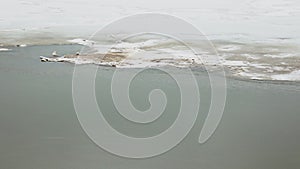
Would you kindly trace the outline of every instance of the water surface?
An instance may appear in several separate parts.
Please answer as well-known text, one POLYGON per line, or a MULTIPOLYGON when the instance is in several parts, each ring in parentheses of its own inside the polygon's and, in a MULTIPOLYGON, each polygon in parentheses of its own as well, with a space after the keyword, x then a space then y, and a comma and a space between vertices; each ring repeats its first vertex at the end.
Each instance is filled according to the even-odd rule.
MULTIPOLYGON (((233 169, 250 168, 277 169, 287 168, 292 169, 298 169, 300 165, 300 107, 299 103, 300 97, 300 88, 298 83, 276 83, 264 81, 244 81, 227 78, 227 100, 223 118, 214 135, 204 144, 199 144, 198 139, 210 102, 210 88, 207 73, 200 71, 195 71, 201 97, 201 106, 196 124, 188 135, 177 147, 166 153, 156 157, 140 160, 128 159, 115 156, 101 149, 90 140, 81 128, 75 113, 72 100, 72 76, 74 65, 66 63, 43 63, 39 62, 39 56, 56 50, 62 53, 73 53, 79 50, 82 46, 72 45, 54 45, 50 46, 31 46, 23 48, 14 48, 10 51, 0 53, 0 145, 0 160, 1 168, 13 169, 17 168, 28 169, 36 168, 43 169, 79 169, 86 168, 137 169, 196 168, 214 169, 223 168, 233 169)), ((96 82, 96 94, 100 108, 105 112, 105 116, 114 128, 126 134, 138 137, 150 136, 159 133, 169 127, 177 116, 178 104, 180 100, 177 86, 171 78, 162 72, 154 70, 148 70, 136 77, 131 86, 133 104, 140 110, 145 110, 150 105, 147 101, 149 91, 156 88, 161 88, 172 99, 168 100, 168 106, 163 116, 158 120, 148 126, 133 124, 121 117, 117 112, 109 95, 110 81, 114 68, 107 68, 99 67, 96 82)))

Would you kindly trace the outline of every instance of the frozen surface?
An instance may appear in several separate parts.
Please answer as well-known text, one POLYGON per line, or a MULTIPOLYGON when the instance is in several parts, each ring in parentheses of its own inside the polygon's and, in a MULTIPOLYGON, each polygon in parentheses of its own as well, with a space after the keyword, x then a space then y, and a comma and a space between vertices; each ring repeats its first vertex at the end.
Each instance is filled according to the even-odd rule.
MULTIPOLYGON (((296 0, 236 0, 214 1, 200 0, 175 1, 167 0, 162 2, 157 0, 149 1, 134 0, 130 1, 108 0, 91 0, 87 1, 81 0, 54 0, 50 1, 30 0, 11 0, 2 3, 0 7, 0 53, 9 51, 11 45, 22 47, 33 45, 74 43, 89 47, 93 49, 92 53, 123 53, 127 58, 108 64, 120 67, 151 67, 168 65, 181 67, 202 65, 219 66, 227 67, 233 75, 251 78, 274 80, 298 80, 300 63, 299 51, 300 37, 300 1, 296 0), (165 39, 146 39, 138 41, 115 41, 117 34, 106 34, 104 39, 89 39, 93 33, 112 22, 123 17, 148 12, 169 14, 183 19, 197 27, 215 46, 215 52, 203 50, 201 54, 196 54, 165 39)), ((85 63, 98 63, 93 60, 73 60, 68 57, 68 61, 78 64, 85 63)), ((181 32, 187 34, 190 32, 181 32)))
POLYGON ((17 34, 21 36, 25 34, 27 37, 31 33, 38 37, 37 32, 42 32, 51 33, 55 36, 87 37, 100 28, 122 17, 135 14, 147 12, 156 12, 168 14, 180 17, 194 25, 211 38, 218 39, 243 40, 283 41, 290 40, 298 41, 300 36, 300 2, 297 0, 228 0, 220 1, 214 0, 210 1, 204 0, 195 0, 177 1, 167 0, 162 2, 157 0, 147 1, 133 0, 129 1, 109 0, 91 0, 87 1, 83 0, 54 0, 50 1, 30 0, 12 0, 3 2, 0 7, 0 34, 6 35, 17 34))

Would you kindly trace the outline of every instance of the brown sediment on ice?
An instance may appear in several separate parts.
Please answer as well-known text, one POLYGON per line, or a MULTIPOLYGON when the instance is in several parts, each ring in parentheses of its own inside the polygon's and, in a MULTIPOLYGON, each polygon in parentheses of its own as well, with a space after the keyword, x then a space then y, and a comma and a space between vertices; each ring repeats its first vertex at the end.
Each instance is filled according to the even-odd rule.
POLYGON ((98 53, 99 54, 91 54, 77 55, 75 54, 62 56, 65 58, 76 58, 81 59, 92 60, 102 62, 100 61, 105 62, 118 62, 123 60, 127 57, 125 55, 121 54, 114 54, 110 53, 106 54, 102 54, 98 53))
POLYGON ((159 59, 152 59, 149 61, 158 63, 163 61, 174 62, 175 61, 179 63, 182 62, 190 63, 194 62, 190 59, 181 59, 175 58, 177 59, 169 58, 163 58, 159 59))
POLYGON ((99 53, 95 53, 91 54, 69 54, 59 57, 47 57, 41 56, 40 59, 43 62, 65 62, 79 64, 92 64, 104 66, 121 67, 139 67, 142 65, 147 66, 148 64, 152 66, 164 66, 169 65, 178 67, 182 67, 199 65, 199 63, 196 63, 194 59, 182 58, 162 58, 150 59, 152 58, 147 59, 146 56, 144 59, 140 58, 135 58, 125 53, 109 53, 105 54, 99 53))
POLYGON ((106 54, 96 53, 98 54, 84 54, 80 55, 74 54, 70 54, 59 57, 48 57, 40 56, 40 60, 43 62, 59 62, 82 63, 86 63, 101 64, 106 63, 107 65, 114 66, 126 58, 126 56, 122 54, 114 54, 110 53, 106 54))

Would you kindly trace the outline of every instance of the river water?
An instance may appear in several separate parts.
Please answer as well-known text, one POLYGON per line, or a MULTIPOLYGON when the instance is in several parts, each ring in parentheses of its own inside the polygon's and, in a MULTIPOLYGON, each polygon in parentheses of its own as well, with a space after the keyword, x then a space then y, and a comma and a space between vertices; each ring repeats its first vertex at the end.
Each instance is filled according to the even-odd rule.
MULTIPOLYGON (((185 168, 196 169, 203 168, 208 169, 229 168, 234 169, 249 168, 280 169, 284 168, 297 169, 300 165, 300 116, 299 111, 300 87, 298 82, 284 82, 241 80, 227 77, 227 98, 223 117, 216 131, 206 143, 198 144, 198 138, 209 108, 211 95, 208 76, 205 71, 197 70, 193 71, 198 83, 201 99, 199 114, 195 125, 185 139, 177 146, 166 153, 155 157, 144 159, 129 159, 113 155, 95 145, 85 133, 81 127, 74 109, 72 95, 72 80, 74 65, 69 63, 41 63, 38 56, 57 50, 63 54, 74 53, 81 49, 81 45, 49 45, 45 46, 12 47, 12 51, 0 52, 0 91, 1 95, 0 104, 0 160, 1 168, 10 169, 20 168, 25 169, 37 168, 42 169, 94 169, 99 168, 122 169, 185 168)), ((129 122, 120 116, 114 106, 110 93, 110 86, 111 78, 115 68, 105 67, 98 67, 95 92, 99 106, 107 120, 115 129, 127 135, 138 137, 143 137, 155 135, 165 130, 172 124, 178 113, 178 106, 180 102, 180 93, 178 93, 178 87, 172 78, 159 70, 147 70, 136 77, 131 86, 131 100, 136 109, 143 110, 149 108, 148 95, 150 90, 158 88, 162 89, 168 98, 168 102, 163 116, 156 121, 147 125, 143 125, 129 122)), ((96 65, 83 65, 88 69, 96 65)))

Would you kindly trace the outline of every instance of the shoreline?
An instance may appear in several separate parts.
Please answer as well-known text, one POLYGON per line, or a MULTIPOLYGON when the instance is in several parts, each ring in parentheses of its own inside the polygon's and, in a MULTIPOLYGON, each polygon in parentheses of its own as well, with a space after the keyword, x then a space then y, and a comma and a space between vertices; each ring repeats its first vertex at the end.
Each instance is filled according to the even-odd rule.
MULTIPOLYGON (((70 53, 62 53, 62 57, 52 58, 44 54, 40 55, 45 61, 62 62, 69 62, 77 64, 93 64, 107 66, 113 66, 123 68, 140 68, 160 66, 195 67, 204 67, 206 66, 215 69, 219 66, 223 67, 228 75, 234 78, 254 80, 255 81, 269 81, 292 82, 294 81, 299 82, 300 72, 300 65, 297 65, 297 59, 300 60, 300 53, 291 54, 281 55, 281 53, 276 54, 277 50, 280 52, 289 51, 290 48, 298 52, 299 49, 290 46, 280 45, 276 46, 272 45, 265 46, 262 51, 262 47, 256 44, 249 47, 247 45, 239 43, 235 45, 231 42, 216 42, 216 48, 220 55, 224 55, 232 56, 220 62, 218 61, 214 61, 205 63, 200 60, 193 60, 198 57, 206 59, 206 54, 194 57, 188 52, 180 47, 175 50, 163 47, 165 43, 171 43, 169 42, 160 41, 147 45, 147 43, 143 42, 132 43, 126 42, 117 43, 115 47, 111 45, 113 41, 107 41, 100 48, 97 46, 99 42, 95 42, 77 38, 78 39, 67 40, 66 44, 48 45, 22 45, 6 47, 2 45, 1 47, 0 55, 10 52, 13 52, 19 48, 30 48, 34 47, 51 48, 54 46, 59 46, 61 47, 78 45, 82 48, 76 52, 81 50, 91 48, 93 53, 97 53, 101 54, 101 51, 109 49, 108 55, 112 54, 111 57, 106 57, 106 60, 96 59, 92 57, 88 57, 83 60, 78 60, 74 57, 68 57, 64 58, 63 56, 71 56, 70 53), (262 58, 255 58, 259 51, 256 50, 260 50, 271 56, 258 56, 262 58), (163 52, 157 55, 157 49, 159 50, 163 49, 163 52), (252 50, 257 53, 250 53, 246 55, 242 52, 252 52, 252 50), (116 60, 115 56, 122 56, 121 58, 116 60), (248 55, 253 55, 253 58, 249 57, 248 55), (247 56, 245 58, 241 57, 243 55, 247 56)), ((169 44, 176 47, 177 44, 169 44)))

